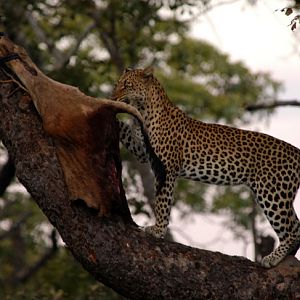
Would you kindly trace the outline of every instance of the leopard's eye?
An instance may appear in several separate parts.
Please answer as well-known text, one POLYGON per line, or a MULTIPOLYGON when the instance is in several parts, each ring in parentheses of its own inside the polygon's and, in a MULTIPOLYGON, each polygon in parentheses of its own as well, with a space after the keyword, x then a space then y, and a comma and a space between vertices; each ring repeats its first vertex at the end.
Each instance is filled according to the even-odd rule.
POLYGON ((132 83, 130 81, 126 80, 124 82, 124 86, 125 88, 130 87, 132 87, 132 83))

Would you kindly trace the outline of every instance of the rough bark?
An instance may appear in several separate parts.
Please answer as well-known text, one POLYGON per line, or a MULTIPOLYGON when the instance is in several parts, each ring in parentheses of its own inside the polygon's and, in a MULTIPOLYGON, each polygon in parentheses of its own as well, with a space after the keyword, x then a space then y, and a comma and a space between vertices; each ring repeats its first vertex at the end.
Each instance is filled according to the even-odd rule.
MULTIPOLYGON (((26 109, 18 107, 23 92, 10 93, 15 88, 12 83, 0 83, 0 133, 4 144, 15 163, 17 176, 52 224, 56 227, 67 246, 83 267, 99 281, 105 284, 129 299, 295 299, 300 297, 300 268, 291 257, 274 269, 267 270, 242 257, 232 257, 216 252, 206 251, 189 247, 176 243, 150 237, 136 227, 123 214, 124 210, 117 210, 109 217, 101 217, 96 210, 87 207, 79 202, 72 202, 69 197, 62 168, 57 157, 55 144, 49 136, 44 132, 41 119, 31 104, 26 109)), ((97 130, 111 133, 110 145, 112 153, 118 153, 118 137, 114 114, 110 114, 97 130)), ((121 165, 119 156, 111 160, 110 155, 104 155, 103 160, 109 160, 117 171, 117 181, 112 181, 109 188, 119 195, 120 201, 126 201, 121 182, 121 165)), ((0 79, 4 80, 8 78, 1 72, 0 79)), ((107 182, 101 173, 103 182, 107 182)))

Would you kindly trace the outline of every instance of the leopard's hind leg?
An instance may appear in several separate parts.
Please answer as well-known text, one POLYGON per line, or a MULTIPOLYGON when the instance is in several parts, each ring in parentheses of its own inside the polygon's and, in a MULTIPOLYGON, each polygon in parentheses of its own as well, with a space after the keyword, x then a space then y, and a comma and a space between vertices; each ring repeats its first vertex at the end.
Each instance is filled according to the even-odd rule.
POLYGON ((256 189, 256 199, 261 208, 263 209, 264 213, 277 235, 280 243, 276 249, 268 255, 262 259, 261 263, 263 267, 269 268, 275 266, 288 255, 295 255, 300 245, 300 223, 293 206, 293 201, 297 193, 290 192, 288 193, 284 192, 266 193, 266 189, 260 188, 256 189))
POLYGON ((145 228, 145 231, 158 238, 160 238, 164 236, 167 230, 168 225, 170 216, 171 208, 173 204, 173 195, 174 183, 176 178, 177 177, 173 174, 168 173, 165 181, 161 186, 159 182, 156 182, 156 189, 155 208, 154 206, 155 214, 155 221, 156 219, 155 225, 149 226, 145 228))
POLYGON ((286 256, 291 255, 295 255, 297 252, 299 248, 300 244, 300 226, 298 218, 289 234, 287 236, 285 239, 281 240, 279 246, 270 254, 264 257, 261 262, 262 266, 269 268, 275 266, 283 260, 286 256))

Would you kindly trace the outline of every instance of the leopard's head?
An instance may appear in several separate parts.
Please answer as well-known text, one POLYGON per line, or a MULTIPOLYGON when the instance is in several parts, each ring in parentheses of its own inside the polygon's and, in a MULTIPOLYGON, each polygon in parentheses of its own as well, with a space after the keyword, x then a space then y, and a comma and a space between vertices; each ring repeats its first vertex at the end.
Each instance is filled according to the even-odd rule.
POLYGON ((144 111, 145 109, 147 98, 147 94, 149 86, 153 77, 153 72, 152 68, 146 68, 144 69, 126 69, 119 79, 116 85, 112 95, 112 99, 117 101, 121 101, 131 105, 135 107, 140 111, 144 111))

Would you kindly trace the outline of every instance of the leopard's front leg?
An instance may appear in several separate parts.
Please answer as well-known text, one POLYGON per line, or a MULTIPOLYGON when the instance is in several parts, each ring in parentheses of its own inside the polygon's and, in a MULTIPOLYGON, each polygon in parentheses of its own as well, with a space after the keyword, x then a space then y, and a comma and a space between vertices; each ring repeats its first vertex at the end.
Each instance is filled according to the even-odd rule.
POLYGON ((135 124, 129 124, 122 121, 118 121, 120 130, 120 140, 123 145, 135 156, 140 163, 145 163, 149 161, 145 146, 144 141, 139 125, 135 124))
MULTIPOLYGON (((166 179, 160 189, 156 191, 156 196, 154 205, 155 213, 155 218, 156 220, 155 225, 149 226, 145 228, 145 231, 158 238, 160 238, 164 236, 167 230, 167 227, 169 223, 170 214, 173 203, 173 194, 174 184, 176 176, 172 174, 167 174, 166 179)), ((156 182, 156 187, 158 187, 160 183, 156 182)))

